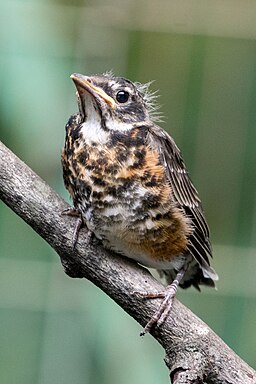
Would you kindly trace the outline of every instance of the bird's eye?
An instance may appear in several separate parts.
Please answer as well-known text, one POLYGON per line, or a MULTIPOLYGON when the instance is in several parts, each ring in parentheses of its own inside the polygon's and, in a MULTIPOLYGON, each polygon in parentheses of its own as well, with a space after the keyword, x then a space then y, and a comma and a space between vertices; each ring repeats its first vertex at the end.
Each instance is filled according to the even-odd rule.
POLYGON ((128 101, 129 97, 129 93, 126 91, 119 91, 116 95, 116 100, 120 103, 126 103, 128 101))

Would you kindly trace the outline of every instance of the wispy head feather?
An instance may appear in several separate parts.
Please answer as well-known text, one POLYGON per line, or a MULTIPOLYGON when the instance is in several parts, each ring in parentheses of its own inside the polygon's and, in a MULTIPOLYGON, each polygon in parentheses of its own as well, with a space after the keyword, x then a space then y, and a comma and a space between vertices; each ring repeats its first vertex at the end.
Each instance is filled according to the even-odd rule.
POLYGON ((109 70, 103 73, 104 78, 105 77, 114 78, 114 74, 112 69, 110 70, 109 70))
POLYGON ((161 112, 159 110, 161 106, 157 103, 157 99, 159 98, 158 90, 154 91, 150 90, 150 86, 155 81, 150 81, 150 82, 143 84, 136 82, 134 83, 138 90, 141 94, 145 102, 147 110, 148 110, 151 120, 155 122, 161 122, 163 117, 161 112))

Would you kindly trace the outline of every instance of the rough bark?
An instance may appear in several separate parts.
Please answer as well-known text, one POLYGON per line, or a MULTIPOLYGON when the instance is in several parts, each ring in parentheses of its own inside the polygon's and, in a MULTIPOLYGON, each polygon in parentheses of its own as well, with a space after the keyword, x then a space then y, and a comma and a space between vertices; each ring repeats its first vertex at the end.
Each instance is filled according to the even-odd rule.
MULTIPOLYGON (((59 256, 65 271, 70 277, 87 278, 104 291, 138 322, 144 326, 159 306, 159 299, 151 300, 145 300, 131 294, 132 291, 158 290, 163 287, 145 269, 131 261, 104 250, 98 242, 94 240, 87 244, 86 237, 86 230, 82 228, 75 251, 72 250, 72 236, 75 223, 75 219, 60 214, 69 205, 53 191, 47 184, 0 142, 0 195, 1 199, 55 249, 59 256)), ((165 361, 170 373, 171 381, 176 384, 187 383, 205 383, 248 384, 256 383, 256 372, 242 360, 204 323, 178 301, 175 300, 171 315, 161 327, 152 330, 152 336, 164 347, 166 354, 165 361)))

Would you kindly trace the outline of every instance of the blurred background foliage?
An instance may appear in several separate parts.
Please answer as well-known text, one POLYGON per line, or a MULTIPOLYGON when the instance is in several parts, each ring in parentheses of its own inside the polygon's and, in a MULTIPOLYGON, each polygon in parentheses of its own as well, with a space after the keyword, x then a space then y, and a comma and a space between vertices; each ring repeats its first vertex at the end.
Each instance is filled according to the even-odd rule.
MULTIPOLYGON (((161 0, 157 1, 135 0, 116 1, 106 0, 51 0, 2 0, 0 7, 0 74, 1 94, 0 117, 1 140, 65 198, 70 199, 63 187, 60 154, 64 139, 64 126, 70 114, 77 110, 74 86, 68 76, 75 71, 87 74, 100 73, 112 69, 115 73, 143 83, 155 79, 151 89, 160 89, 159 102, 165 117, 163 125, 172 135, 181 148, 192 178, 200 193, 211 229, 214 252, 213 264, 220 276, 218 291, 206 289, 200 294, 191 289, 178 295, 181 300, 212 327, 239 355, 256 369, 256 277, 256 206, 255 202, 256 172, 255 144, 256 140, 256 2, 248 0, 161 0)), ((26 384, 75 383, 142 383, 169 382, 167 371, 162 362, 163 352, 150 336, 139 338, 140 327, 98 289, 85 280, 72 280, 65 275, 56 255, 44 241, 1 202, 0 212, 0 382, 26 384)))

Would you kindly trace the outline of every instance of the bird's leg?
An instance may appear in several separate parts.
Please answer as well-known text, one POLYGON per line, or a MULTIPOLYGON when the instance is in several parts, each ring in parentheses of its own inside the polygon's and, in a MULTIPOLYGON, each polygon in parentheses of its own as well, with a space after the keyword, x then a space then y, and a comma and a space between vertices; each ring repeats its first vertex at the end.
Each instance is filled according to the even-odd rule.
POLYGON ((151 331, 152 327, 155 325, 159 326, 163 323, 170 312, 172 308, 173 302, 179 285, 181 281, 185 274, 186 268, 182 268, 177 274, 176 277, 170 285, 166 287, 164 291, 154 292, 133 292, 145 298, 163 298, 161 305, 148 322, 140 334, 142 336, 151 331))
MULTIPOLYGON (((72 248, 74 252, 76 245, 76 244, 78 240, 80 230, 84 224, 81 214, 76 208, 69 208, 62 211, 62 215, 65 215, 73 217, 77 217, 77 218, 73 234, 72 239, 72 248)), ((89 243, 92 235, 92 231, 88 230, 86 242, 89 243)))

